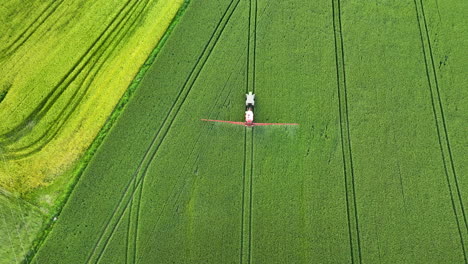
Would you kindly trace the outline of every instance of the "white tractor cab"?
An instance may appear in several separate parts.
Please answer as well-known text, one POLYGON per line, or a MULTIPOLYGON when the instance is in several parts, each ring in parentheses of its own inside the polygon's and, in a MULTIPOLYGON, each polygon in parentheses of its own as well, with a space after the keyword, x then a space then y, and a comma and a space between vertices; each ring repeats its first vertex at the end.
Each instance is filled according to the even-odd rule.
POLYGON ((246 105, 245 118, 246 126, 251 126, 253 125, 254 117, 254 112, 253 114, 254 107, 255 101, 254 103, 255 98, 255 94, 252 94, 252 92, 248 92, 250 93, 246 94, 246 105))

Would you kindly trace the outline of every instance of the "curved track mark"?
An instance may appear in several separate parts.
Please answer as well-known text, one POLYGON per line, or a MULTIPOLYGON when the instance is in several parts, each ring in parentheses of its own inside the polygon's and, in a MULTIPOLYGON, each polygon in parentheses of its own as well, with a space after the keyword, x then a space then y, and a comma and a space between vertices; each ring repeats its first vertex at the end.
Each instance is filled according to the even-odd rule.
MULTIPOLYGON (((100 35, 91 45, 59 82, 44 98, 33 111, 33 112, 26 117, 24 121, 13 128, 10 131, 0 135, 0 141, 14 141, 18 140, 18 134, 24 130, 30 122, 36 122, 44 116, 48 112, 59 96, 63 93, 65 88, 76 79, 81 70, 85 68, 109 37, 111 32, 116 29, 111 27, 116 23, 121 23, 122 19, 118 20, 122 13, 125 18, 125 13, 123 13, 126 8, 132 0, 128 0, 126 4, 119 10, 117 14, 100 35)), ((134 5, 139 1, 135 1, 134 5)))
POLYGON ((37 30, 62 4, 64 0, 58 1, 52 1, 33 21, 15 40, 6 47, 0 51, 0 60, 10 56, 18 50, 37 30))

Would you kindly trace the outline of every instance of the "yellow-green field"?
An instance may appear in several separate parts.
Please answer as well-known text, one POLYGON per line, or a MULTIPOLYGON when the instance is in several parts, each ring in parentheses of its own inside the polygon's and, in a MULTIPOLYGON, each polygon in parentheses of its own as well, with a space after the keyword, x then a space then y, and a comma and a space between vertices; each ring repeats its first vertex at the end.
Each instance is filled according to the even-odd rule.
POLYGON ((2 161, 0 165, 0 186, 13 193, 24 193, 40 186, 46 185, 72 166, 88 147, 95 137, 142 64, 159 40, 183 1, 162 0, 156 1, 128 1, 114 0, 82 1, 34 1, 26 11, 21 1, 11 1, 1 9, 3 19, 12 15, 15 19, 1 25, 0 31, 9 33, 2 38, 0 49, 0 85, 2 93, 6 93, 0 106, 0 150, 2 161), (32 12, 33 15, 15 15, 32 12))
POLYGON ((53 228, 33 258, 37 263, 239 263, 243 264, 302 263, 409 263, 413 264, 468 263, 468 225, 466 215, 468 191, 468 138, 466 134, 467 106, 466 58, 468 27, 464 19, 468 4, 466 0, 419 0, 393 1, 332 0, 324 1, 298 0, 192 0, 155 61, 78 181, 53 228), (228 124, 201 122, 201 118, 241 121, 245 110, 245 92, 256 93, 255 112, 256 122, 295 122, 300 126, 263 126, 245 127, 228 124))
POLYGON ((137 75, 173 20, 185 0, 105 0, 89 1, 83 0, 71 1, 7 0, 0 3, 0 88, 0 219, 0 234, 7 234, 0 237, 0 263, 21 262, 27 254, 38 235, 50 222, 58 201, 62 201, 75 175, 76 166, 84 162, 82 158, 113 112, 132 82, 138 82, 137 75))

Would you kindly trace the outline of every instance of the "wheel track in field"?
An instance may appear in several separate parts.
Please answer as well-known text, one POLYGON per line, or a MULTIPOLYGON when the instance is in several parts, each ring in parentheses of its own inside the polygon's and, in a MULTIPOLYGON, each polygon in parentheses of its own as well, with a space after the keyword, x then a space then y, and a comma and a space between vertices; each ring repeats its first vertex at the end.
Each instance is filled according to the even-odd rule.
MULTIPOLYGON (((254 150, 254 127, 244 127, 244 157, 243 164, 242 187, 241 223, 240 248, 239 263, 251 263, 252 259, 252 229, 253 185, 253 172, 254 150), (250 141, 248 138, 250 135, 250 141)), ((246 93, 251 91, 255 93, 256 50, 256 46, 258 7, 258 0, 249 0, 248 32, 247 39, 246 79, 246 93)))
POLYGON ((250 157, 250 169, 249 196, 249 212, 250 210, 249 219, 249 237, 248 246, 249 248, 248 263, 252 263, 252 222, 253 216, 252 218, 253 212, 253 181, 254 173, 253 175, 254 168, 253 164, 254 160, 254 129, 253 127, 251 132, 250 157))
MULTIPOLYGON (((125 263, 135 263, 131 261, 130 262, 130 257, 133 261, 133 256, 132 252, 129 253, 131 234, 132 234, 131 229, 132 231, 132 213, 133 203, 133 199, 131 199, 129 203, 129 215, 127 224, 126 237, 125 256, 125 263)), ((135 191, 137 189, 136 182, 133 185, 133 190, 135 191)))
POLYGON ((24 130, 27 123, 40 119, 50 108, 55 101, 57 97, 63 93, 63 86, 67 86, 76 79, 80 71, 87 66, 97 52, 96 50, 104 44, 105 40, 108 36, 108 31, 114 31, 111 27, 117 19, 123 12, 132 0, 128 0, 125 5, 121 8, 113 19, 99 36, 89 47, 85 52, 75 63, 71 68, 45 97, 24 121, 9 131, 0 135, 0 141, 10 141, 14 140, 15 135, 24 130), (55 95, 58 90, 59 94, 55 95), (100 40, 104 37, 104 41, 100 40))
MULTIPOLYGON (((136 263, 137 242, 138 240, 138 225, 139 221, 138 221, 140 213, 140 208, 143 190, 144 182, 144 178, 143 178, 140 185, 140 190, 136 211, 137 209, 137 213, 135 216, 135 229, 134 227, 135 232, 133 238, 133 263, 136 263)), ((205 61, 202 66, 203 67, 215 46, 216 45, 219 38, 223 32, 225 27, 228 23, 232 15, 237 7, 237 3, 234 7, 234 8, 227 18, 226 23, 221 29, 221 31, 219 34, 218 38, 216 39, 212 49, 207 56, 205 61)), ((189 93, 194 84, 198 75, 201 71, 202 70, 201 68, 191 85, 190 84, 189 93)), ((208 42, 208 43, 212 41, 214 35, 212 35, 208 42)), ((233 2, 232 0, 227 10, 229 10, 229 8, 233 2)), ((197 61, 198 64, 199 62, 201 57, 201 55, 197 61)), ((225 13, 229 11, 226 11, 223 16, 224 19, 224 16, 228 13, 225 13)), ((184 102, 187 97, 187 95, 182 103, 183 104, 184 102)), ((205 49, 202 53, 202 55, 205 51, 205 49)), ((219 96, 216 100, 216 102, 219 98, 219 96)), ((211 132, 212 127, 209 131, 211 132)), ((226 87, 223 87, 223 91, 224 89, 226 87)), ((210 114, 212 111, 211 109, 210 114)), ((206 45, 205 48, 207 47, 206 45)), ((177 200, 179 199, 178 197, 177 200)))
MULTIPOLYGON (((133 242, 134 244, 133 259, 133 263, 136 263, 136 253, 138 237, 138 222, 140 211, 140 204, 142 196, 144 180, 143 178, 140 188, 140 194, 137 207, 137 211, 134 230, 135 230, 134 238, 133 242)), ((202 68, 207 60, 215 46, 219 38, 223 32, 225 27, 228 23, 236 8, 240 1, 237 1, 232 10, 229 14, 229 10, 234 2, 235 1, 231 1, 231 2, 220 21, 221 22, 227 14, 227 19, 225 24, 222 27, 220 32, 213 45, 213 49, 209 53, 206 58, 206 59, 203 63, 202 68)), ((190 89, 191 89, 197 78, 202 69, 200 70, 195 78, 193 83, 190 85, 190 89)), ((207 44, 209 44, 213 39, 214 35, 213 34, 207 44)), ((155 225, 156 227, 159 222, 161 215, 160 215, 155 225)), ((179 200, 181 193, 179 193, 177 197, 176 202, 179 200)), ((197 62, 198 64, 202 57, 200 56, 197 62)), ((217 28, 214 30, 216 31, 220 24, 218 22, 217 28)), ((206 51, 207 45, 201 55, 206 51)), ((165 203, 164 208, 166 207, 167 203, 165 203)), ((213 107, 210 112, 210 114, 213 110, 213 107)), ((220 96, 216 100, 217 102, 220 96)), ((185 101, 186 96, 183 100, 185 101)), ((223 89, 227 86, 224 86, 223 88, 223 89)), ((212 129, 211 127, 210 133, 212 129)))
POLYGON ((108 243, 118 224, 122 218, 125 209, 134 195, 136 190, 146 176, 149 166, 154 159, 158 151, 173 123, 181 107, 185 101, 207 60, 211 54, 230 19, 239 4, 240 0, 232 0, 218 23, 207 44, 198 58, 196 63, 185 81, 182 88, 179 92, 169 110, 157 132, 153 138, 148 148, 145 152, 143 157, 121 196, 117 205, 113 210, 111 216, 106 222, 104 227, 100 234, 98 239, 94 245, 92 251, 88 257, 86 262, 98 262, 102 256, 108 243), (97 249, 101 244, 103 241, 103 249, 97 249), (116 224, 111 223, 115 218, 116 224), (135 186, 136 181, 136 188, 130 189, 135 186), (95 257, 96 261, 92 261, 95 257), (109 235, 105 233, 110 232, 109 235))
POLYGON ((461 247, 465 262, 468 263, 465 244, 468 239, 468 224, 466 216, 461 192, 458 181, 458 177, 456 172, 451 148, 445 116, 438 81, 437 74, 428 26, 423 4, 422 0, 413 0, 415 8, 416 15, 420 37, 425 68, 428 84, 428 88, 430 95, 432 108, 441 156, 445 173, 447 185, 451 200, 452 210, 453 210, 460 238, 461 247))
MULTIPOLYGON (((52 105, 75 79, 79 77, 82 79, 74 93, 60 113, 51 124, 51 126, 38 138, 26 146, 14 149, 9 149, 9 159, 13 159, 22 158, 39 151, 49 142, 55 137, 76 108, 77 108, 82 99, 86 94, 92 82, 112 53, 119 45, 121 41, 129 31, 133 30, 140 16, 144 11, 148 3, 143 1, 138 1, 134 4, 145 2, 144 6, 137 15, 133 17, 134 13, 140 6, 133 6, 125 16, 118 23, 116 29, 113 30, 99 47, 90 59, 76 75, 73 80, 59 90, 59 93, 54 96, 52 104, 49 104, 49 110, 52 105), (38 143, 42 143, 40 145, 26 153, 17 153, 34 147, 34 145, 38 145, 38 143), (119 27, 123 22, 127 23, 131 18, 135 18, 130 22, 130 26, 125 26, 119 27), (81 95, 78 97, 75 96, 81 91, 81 95), (87 85, 82 85, 88 81, 87 85), (116 37, 119 40, 115 41, 116 37), (124 30, 123 34, 120 33, 124 30), (100 59, 104 56, 103 60, 100 59)), ((40 115, 39 120, 43 117, 40 115)), ((14 142, 10 142, 12 145, 14 142)))
POLYGON ((340 0, 332 0, 332 9, 334 34, 335 52, 336 66, 337 90, 339 105, 340 129, 344 179, 345 186, 349 241, 350 243, 350 251, 351 263, 361 263, 362 259, 359 227, 357 207, 356 197, 355 180, 352 155, 351 140, 349 124, 348 104, 345 67, 344 50, 344 45, 342 29, 340 0))
POLYGON ((253 201, 252 197, 253 191, 253 181, 254 139, 254 128, 244 127, 244 158, 243 162, 242 189, 241 224, 241 233, 239 263, 251 263, 252 259, 252 211, 253 201))
POLYGON ((84 76, 77 86, 78 87, 70 98, 67 104, 68 107, 63 108, 60 113, 53 121, 51 127, 47 130, 37 139, 25 146, 14 149, 8 149, 10 159, 16 159, 23 158, 38 152, 50 142, 61 130, 79 105, 82 100, 86 95, 92 83, 102 67, 105 66, 106 61, 110 58, 121 42, 131 30, 135 29, 136 24, 148 5, 149 0, 137 2, 143 6, 137 14, 133 16, 140 6, 136 6, 123 21, 121 22, 130 26, 122 27, 112 33, 115 33, 110 40, 103 48, 103 50, 97 57, 94 62, 89 65, 88 70, 81 72, 84 76), (131 17, 134 20, 130 21, 131 17))
POLYGON ((36 32, 38 28, 42 26, 47 19, 61 6, 64 0, 60 0, 58 1, 53 1, 35 18, 31 24, 27 26, 25 30, 19 34, 17 38, 12 41, 9 45, 0 51, 0 61, 10 56, 14 53, 36 32))
MULTIPOLYGON (((57 99, 63 92, 66 87, 60 87, 60 85, 58 85, 57 84, 56 89, 61 88, 63 89, 59 92, 61 93, 57 95, 52 99, 57 99)), ((103 52, 100 50, 98 50, 92 55, 99 54, 97 55, 101 56, 103 52), (101 51, 101 52, 98 53, 97 51, 101 51)), ((90 61, 93 60, 94 60, 95 63, 91 65, 91 66, 95 64, 98 61, 94 59, 96 58, 94 57, 90 58, 90 61)), ((82 68, 83 69, 89 66, 88 61, 87 62, 82 68)), ((68 82, 66 86, 73 81, 75 81, 73 80, 69 82, 68 82)), ((106 44, 106 42, 103 42, 102 44, 106 44)), ((104 47, 101 44, 100 49, 102 47, 104 47)), ((50 107, 53 104, 49 104, 50 107)), ((80 71, 77 75, 81 73, 80 71)), ((83 83, 85 81, 84 79, 83 83)), ((49 110, 47 109, 46 109, 44 110, 49 110)), ((15 131, 13 132, 18 132, 16 131, 15 131)), ((110 34, 109 36, 111 36, 110 34)), ((108 46, 107 44, 106 46, 108 46)), ((92 70, 91 68, 90 70, 92 70)))
POLYGON ((240 242, 240 248, 239 263, 241 264, 243 263, 244 247, 244 225, 245 211, 245 207, 246 177, 246 166, 247 160, 246 162, 247 150, 247 131, 244 127, 244 144, 243 149, 244 153, 243 162, 242 188, 241 207, 241 221, 240 242))
MULTIPOLYGON (((153 234, 158 226, 160 221, 167 206, 172 197, 172 195, 165 200, 156 220, 150 233, 153 234)), ((232 73, 228 76, 228 79, 222 89, 215 101, 209 112, 208 116, 211 116, 214 110, 218 104, 231 77, 232 73)), ((210 124, 210 129, 209 127, 208 133, 203 133, 205 134, 200 133, 198 137, 194 146, 198 145, 202 136, 209 139, 215 125, 216 124, 210 124)), ((180 189, 180 190, 175 197, 174 205, 178 204, 184 189, 186 188, 187 182, 185 182, 180 189)), ((187 159, 182 167, 178 172, 179 176, 185 169, 188 161, 195 151, 196 147, 194 147, 190 152, 187 159)), ((194 164, 198 163, 201 155, 202 157, 208 146, 204 146, 201 153, 198 154, 195 160, 194 164)), ((180 186, 180 182, 178 180, 173 186, 171 190, 171 194, 175 192, 176 186, 180 186)), ((223 105, 224 105, 231 94, 234 86, 231 86, 229 93, 225 98, 223 105)), ((148 240, 142 244, 146 245, 142 251, 144 252, 150 244, 148 240)), ((195 185, 199 177, 195 177, 191 185, 195 185)), ((218 115, 216 115, 215 119, 218 119, 218 115)), ((141 256, 138 261, 138 263, 141 259, 141 256)), ((136 261, 132 263, 137 263, 136 261)))
MULTIPOLYGON (((96 39, 88 48, 69 70, 54 87, 44 98, 41 102, 28 116, 25 121, 21 123, 13 128, 8 132, 0 134, 0 141, 11 141, 15 139, 14 136, 22 129, 24 129, 25 124, 33 120, 37 116, 39 111, 43 111, 46 106, 48 101, 61 86, 63 83, 67 83, 66 86, 73 81, 75 77, 72 76, 72 81, 67 81, 68 77, 74 74, 76 68, 80 68, 78 71, 84 68, 86 65, 92 58, 96 51, 92 51, 96 46, 100 46, 104 41, 100 42, 101 38, 103 38, 106 34, 114 23, 123 12, 132 0, 128 0, 120 9, 104 30, 100 33, 96 39), (88 56, 91 52, 92 54, 88 56), (86 61, 83 63, 81 62, 86 61)), ((16 113, 16 108, 11 111, 16 113)), ((47 108, 45 110, 49 111, 47 108)), ((114 29, 109 30, 111 31, 114 29)))
MULTIPOLYGON (((252 233, 253 197, 253 186, 254 164, 254 134, 255 130, 252 127, 251 148, 251 154, 250 158, 251 162, 250 173, 251 177, 250 178, 250 199, 249 208, 250 212, 249 227, 249 263, 253 262, 252 261, 252 233)), ((258 0, 254 0, 255 5, 255 9, 254 13, 255 15, 254 19, 253 46, 253 53, 252 60, 253 58, 252 71, 252 91, 255 95, 256 81, 256 59, 257 37, 257 29, 258 7, 258 0)))

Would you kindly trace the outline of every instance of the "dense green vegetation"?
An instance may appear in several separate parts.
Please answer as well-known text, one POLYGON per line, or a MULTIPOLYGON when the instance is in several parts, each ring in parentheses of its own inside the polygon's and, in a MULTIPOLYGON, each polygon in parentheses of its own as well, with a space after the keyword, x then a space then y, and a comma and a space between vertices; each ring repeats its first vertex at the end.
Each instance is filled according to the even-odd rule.
POLYGON ((33 260, 42 263, 400 263, 467 263, 468 229, 465 208, 468 184, 466 121, 468 117, 468 100, 465 73, 468 63, 465 59, 467 26, 463 23, 467 2, 459 0, 423 0, 365 2, 354 0, 306 1, 227 0, 213 1, 192 0, 128 104, 81 177, 52 230, 33 260), (298 127, 244 127, 225 124, 200 122, 200 118, 242 120, 245 91, 257 93, 256 118, 257 122, 298 122, 298 127))

